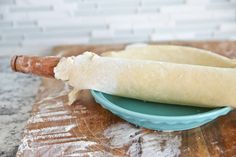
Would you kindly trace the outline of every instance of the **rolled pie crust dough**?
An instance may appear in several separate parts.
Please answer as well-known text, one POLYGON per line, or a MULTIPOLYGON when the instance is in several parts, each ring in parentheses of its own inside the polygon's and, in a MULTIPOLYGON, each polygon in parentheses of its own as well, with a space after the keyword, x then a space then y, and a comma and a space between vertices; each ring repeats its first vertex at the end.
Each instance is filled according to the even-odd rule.
POLYGON ((112 52, 104 53, 102 57, 90 52, 85 52, 84 54, 74 57, 62 58, 59 63, 54 69, 55 77, 69 83, 75 89, 69 94, 70 104, 76 99, 75 95, 79 90, 86 89, 91 89, 114 95, 115 95, 149 101, 183 105, 200 106, 205 107, 228 106, 236 107, 236 101, 235 97, 236 89, 236 81, 235 60, 230 59, 207 51, 191 48, 176 46, 147 46, 140 48, 130 48, 124 51, 118 52, 112 52))
POLYGON ((159 61, 178 63, 185 64, 203 65, 207 66, 222 67, 236 67, 236 60, 234 59, 230 59, 228 58, 209 51, 195 48, 179 46, 161 45, 146 45, 139 47, 127 47, 125 50, 121 51, 112 51, 103 53, 102 56, 107 57, 125 58, 130 59, 148 60, 159 61))

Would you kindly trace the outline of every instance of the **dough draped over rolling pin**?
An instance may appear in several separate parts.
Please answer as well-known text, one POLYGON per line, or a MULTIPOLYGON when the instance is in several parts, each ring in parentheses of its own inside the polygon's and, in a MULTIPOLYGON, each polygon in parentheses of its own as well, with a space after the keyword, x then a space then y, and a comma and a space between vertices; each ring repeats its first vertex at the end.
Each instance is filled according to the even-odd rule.
POLYGON ((147 46, 137 47, 129 47, 122 51, 112 51, 103 53, 102 56, 107 57, 125 58, 130 59, 148 60, 159 61, 178 63, 185 64, 203 65, 207 66, 222 67, 236 67, 236 60, 234 59, 230 59, 212 52, 205 50, 195 48, 179 46, 169 45, 170 46, 164 45, 145 45, 147 46))
MULTIPOLYGON (((159 102, 173 104, 208 107, 225 106, 229 106, 236 107, 236 100, 235 96, 236 90, 236 72, 234 68, 234 62, 224 57, 222 58, 210 54, 211 66, 206 66, 206 61, 200 64, 197 60, 192 59, 191 63, 183 62, 181 63, 175 62, 169 56, 170 62, 168 62, 168 58, 164 61, 144 59, 142 58, 127 59, 130 57, 113 57, 106 54, 102 57, 90 52, 85 52, 84 54, 74 57, 62 58, 54 70, 55 74, 55 77, 69 83, 74 89, 69 100, 72 102, 74 101, 73 95, 78 91, 84 89, 91 89, 114 95, 138 99, 148 101, 159 102), (193 65, 193 63, 199 64, 201 65, 193 65), (217 62, 218 60, 223 62, 217 62)), ((190 55, 189 58, 195 57, 194 55, 190 55)), ((210 56, 203 54, 206 56, 206 60, 210 56)), ((182 59, 176 59, 180 61, 182 59)))

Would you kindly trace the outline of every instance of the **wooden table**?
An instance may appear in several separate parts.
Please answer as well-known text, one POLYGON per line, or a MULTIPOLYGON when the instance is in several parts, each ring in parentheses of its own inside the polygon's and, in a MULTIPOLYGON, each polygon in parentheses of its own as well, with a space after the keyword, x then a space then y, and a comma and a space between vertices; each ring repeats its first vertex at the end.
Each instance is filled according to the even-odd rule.
MULTIPOLYGON (((186 131, 170 132, 161 132, 140 128, 128 123, 114 115, 110 112, 102 108, 99 104, 95 103, 89 92, 90 91, 81 91, 79 100, 72 106, 67 105, 67 94, 70 88, 59 81, 51 79, 43 79, 34 105, 32 111, 32 115, 27 124, 20 147, 16 156, 132 156, 149 157, 153 156, 158 157, 175 157, 179 156, 184 157, 218 157, 222 156, 227 157, 236 157, 236 112, 235 110, 227 115, 220 118, 201 127, 186 131)), ((207 49, 229 57, 236 57, 236 42, 171 42, 167 44, 185 45, 207 49)), ((80 54, 85 51, 91 51, 99 53, 109 50, 118 50, 123 49, 125 45, 105 45, 101 46, 81 45, 76 45, 72 46, 59 46, 54 49, 54 53, 67 56, 80 54)))

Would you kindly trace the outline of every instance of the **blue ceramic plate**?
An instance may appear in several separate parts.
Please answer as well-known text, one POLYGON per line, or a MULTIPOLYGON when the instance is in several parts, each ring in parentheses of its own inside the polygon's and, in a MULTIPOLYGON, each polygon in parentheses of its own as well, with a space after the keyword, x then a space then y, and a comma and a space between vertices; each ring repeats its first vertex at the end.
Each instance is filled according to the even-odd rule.
POLYGON ((168 131, 174 131, 191 129, 202 125, 217 118, 218 117, 226 114, 233 109, 231 107, 213 108, 207 108, 186 106, 165 104, 161 103, 146 102, 134 99, 127 98, 110 95, 102 93, 97 91, 91 90, 91 92, 97 103, 101 104, 105 108, 109 110, 116 115, 127 121, 131 123, 142 127, 151 129, 155 130, 168 131))

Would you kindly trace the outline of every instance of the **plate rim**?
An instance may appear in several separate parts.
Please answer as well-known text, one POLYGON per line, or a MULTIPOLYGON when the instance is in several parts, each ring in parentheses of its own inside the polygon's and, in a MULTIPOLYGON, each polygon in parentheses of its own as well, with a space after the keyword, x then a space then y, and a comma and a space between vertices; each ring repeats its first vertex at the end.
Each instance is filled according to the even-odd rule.
POLYGON ((141 113, 129 110, 116 105, 116 104, 113 103, 106 98, 104 97, 103 92, 98 91, 94 90, 90 90, 91 93, 94 98, 99 100, 102 103, 107 105, 105 106, 110 105, 107 107, 115 109, 115 110, 121 112, 121 113, 131 115, 140 118, 151 119, 164 120, 162 121, 169 120, 188 120, 186 121, 192 120, 205 118, 209 119, 209 117, 213 117, 210 119, 224 115, 225 115, 234 109, 232 107, 224 106, 226 107, 216 108, 215 109, 202 113, 200 113, 192 115, 178 116, 167 116, 155 115, 151 115, 143 113, 141 113))

